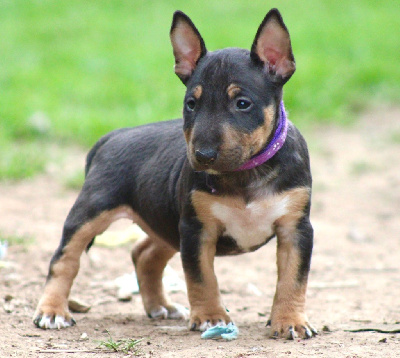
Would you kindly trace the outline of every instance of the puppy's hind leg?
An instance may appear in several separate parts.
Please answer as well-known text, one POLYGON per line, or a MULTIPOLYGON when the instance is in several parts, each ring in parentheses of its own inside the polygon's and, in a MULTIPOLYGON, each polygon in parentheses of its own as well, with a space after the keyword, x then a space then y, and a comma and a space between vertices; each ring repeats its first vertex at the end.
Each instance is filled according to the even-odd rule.
MULTIPOLYGON (((136 243, 132 251, 132 259, 135 266, 139 286, 145 311, 150 318, 177 319, 184 319, 188 318, 188 310, 181 305, 172 303, 167 296, 164 291, 162 280, 163 273, 168 261, 177 251, 160 239, 150 236, 136 243)), ((145 230, 148 234, 150 230, 145 230)))
POLYGON ((34 323, 37 327, 45 329, 58 329, 73 326, 75 322, 70 313, 68 307, 68 299, 73 281, 79 270, 81 254, 89 245, 95 236, 105 231, 112 222, 120 218, 132 218, 132 210, 127 206, 114 206, 97 199, 105 196, 95 195, 85 185, 76 202, 72 208, 65 222, 61 242, 52 259, 50 265, 46 284, 33 318, 34 323))

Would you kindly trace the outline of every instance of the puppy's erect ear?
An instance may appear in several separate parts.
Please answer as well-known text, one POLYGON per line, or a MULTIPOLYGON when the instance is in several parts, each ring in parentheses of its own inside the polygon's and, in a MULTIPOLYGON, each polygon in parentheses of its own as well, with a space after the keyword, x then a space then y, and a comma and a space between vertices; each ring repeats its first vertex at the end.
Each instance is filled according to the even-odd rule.
POLYGON ((175 72, 185 85, 186 84, 201 57, 205 55, 207 51, 203 40, 200 34, 189 17, 180 11, 176 11, 173 16, 173 20, 170 32, 170 37, 175 58, 175 72))
POLYGON ((272 81, 283 84, 289 79, 294 72, 296 67, 291 45, 290 36, 281 16, 280 12, 276 9, 273 9, 268 12, 260 26, 255 37, 251 50, 251 56, 256 61, 261 61, 264 65, 264 67, 272 81))

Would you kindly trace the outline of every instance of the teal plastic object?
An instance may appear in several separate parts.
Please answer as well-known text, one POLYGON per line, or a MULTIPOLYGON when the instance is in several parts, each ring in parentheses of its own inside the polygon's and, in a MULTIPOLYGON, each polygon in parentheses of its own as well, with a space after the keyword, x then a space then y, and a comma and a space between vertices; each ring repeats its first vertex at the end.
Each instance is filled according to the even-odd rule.
POLYGON ((204 339, 217 339, 221 338, 229 341, 232 340, 237 339, 239 332, 239 330, 237 326, 232 322, 231 321, 228 325, 224 326, 215 326, 210 328, 204 332, 202 333, 201 338, 204 339))

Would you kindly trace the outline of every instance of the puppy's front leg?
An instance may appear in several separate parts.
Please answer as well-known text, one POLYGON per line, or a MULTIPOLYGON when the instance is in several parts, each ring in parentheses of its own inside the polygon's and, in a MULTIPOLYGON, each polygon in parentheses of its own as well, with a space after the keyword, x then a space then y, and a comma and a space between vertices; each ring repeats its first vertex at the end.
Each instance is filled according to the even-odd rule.
MULTIPOLYGON (((299 336, 303 338, 310 338, 317 333, 308 321, 305 311, 306 291, 313 244, 313 229, 309 220, 309 202, 304 211, 300 210, 294 210, 277 221, 277 235, 278 239, 277 252, 277 257, 278 279, 271 315, 271 336, 293 339, 299 336), (302 211, 303 215, 299 215, 302 211)), ((301 190, 296 193, 301 194, 301 190)), ((301 195, 297 196, 301 199, 301 195)))
POLYGON ((222 302, 218 285, 214 270, 214 260, 216 249, 216 237, 205 231, 200 222, 194 218, 190 219, 183 219, 180 224, 181 244, 181 256, 187 285, 189 302, 191 311, 189 325, 190 330, 197 330, 204 331, 216 325, 224 325, 232 321, 231 320, 222 302))

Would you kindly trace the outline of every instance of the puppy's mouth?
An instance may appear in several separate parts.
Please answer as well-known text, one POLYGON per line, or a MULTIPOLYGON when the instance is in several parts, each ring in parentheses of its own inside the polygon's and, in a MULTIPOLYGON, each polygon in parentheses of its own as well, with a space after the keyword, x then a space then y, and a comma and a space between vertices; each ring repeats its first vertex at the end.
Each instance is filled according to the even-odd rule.
POLYGON ((210 163, 200 163, 196 158, 196 157, 191 155, 190 157, 189 155, 189 162, 192 167, 195 171, 206 171, 211 173, 212 172, 218 172, 218 170, 214 168, 218 167, 218 165, 216 162, 210 163))
POLYGON ((219 174, 224 170, 221 170, 217 167, 219 166, 202 165, 196 164, 198 163, 192 163, 192 162, 190 163, 192 167, 196 172, 200 172, 203 171, 209 173, 207 174, 211 174, 215 175, 219 174))

